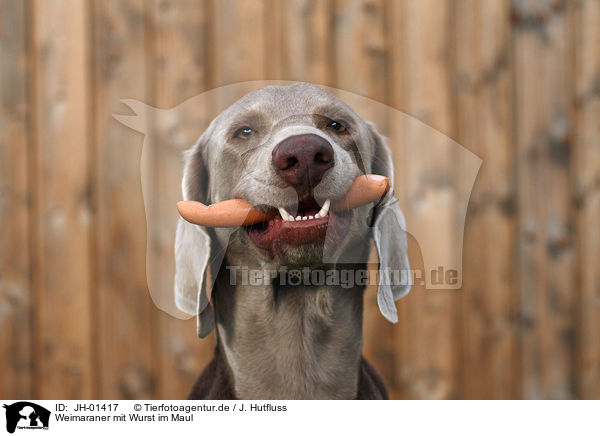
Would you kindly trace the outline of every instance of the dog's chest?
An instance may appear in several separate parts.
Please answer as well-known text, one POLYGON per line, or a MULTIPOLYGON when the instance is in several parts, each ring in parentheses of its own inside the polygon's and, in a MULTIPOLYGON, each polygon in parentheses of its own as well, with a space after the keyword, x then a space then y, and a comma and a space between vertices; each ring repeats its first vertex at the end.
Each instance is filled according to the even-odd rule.
POLYGON ((325 289, 318 291, 297 289, 293 295, 287 297, 269 309, 255 307, 251 313, 246 306, 244 314, 237 314, 234 328, 225 333, 223 326, 219 326, 225 358, 232 372, 235 395, 241 399, 263 398, 280 399, 351 399, 357 396, 361 342, 360 324, 357 324, 350 306, 344 306, 325 289))

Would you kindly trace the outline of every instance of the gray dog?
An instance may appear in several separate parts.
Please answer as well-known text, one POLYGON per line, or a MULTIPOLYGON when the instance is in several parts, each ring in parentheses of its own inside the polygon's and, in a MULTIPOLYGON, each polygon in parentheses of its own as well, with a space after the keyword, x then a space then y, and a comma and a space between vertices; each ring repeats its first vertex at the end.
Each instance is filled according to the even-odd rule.
POLYGON ((387 392, 380 378, 361 355, 364 282, 340 283, 334 279, 342 274, 365 272, 370 249, 370 239, 374 240, 380 262, 377 301, 383 315, 393 322, 398 321, 394 302, 410 290, 410 281, 381 280, 392 272, 408 271, 404 218, 391 192, 379 202, 343 212, 327 211, 327 204, 344 196, 357 176, 370 173, 384 175, 393 180, 393 168, 389 150, 371 123, 365 121, 343 102, 317 86, 298 83, 287 87, 269 86, 244 96, 217 117, 187 154, 182 186, 185 200, 195 200, 208 204, 235 198, 245 199, 261 211, 277 217, 266 223, 233 229, 201 227, 179 219, 176 241, 176 300, 181 308, 191 296, 198 296, 196 309, 199 337, 206 337, 216 325, 217 345, 213 360, 200 376, 190 395, 190 399, 386 399, 387 392), (315 278, 314 272, 321 272, 333 281, 305 281, 306 277, 315 278), (256 272, 266 273, 258 282, 243 276, 256 272), (212 296, 207 295, 207 277, 213 279, 212 296), (297 280, 299 272, 303 272, 303 280, 297 280))

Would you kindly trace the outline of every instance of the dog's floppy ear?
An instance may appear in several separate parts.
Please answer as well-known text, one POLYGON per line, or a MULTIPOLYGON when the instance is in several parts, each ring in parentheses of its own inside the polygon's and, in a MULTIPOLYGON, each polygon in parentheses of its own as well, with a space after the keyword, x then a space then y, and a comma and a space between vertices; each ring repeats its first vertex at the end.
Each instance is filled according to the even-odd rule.
MULTIPOLYGON (((179 309, 189 314, 197 316, 197 333, 200 338, 206 337, 215 327, 214 311, 209 301, 206 272, 210 263, 212 238, 207 228, 186 222, 183 218, 179 218, 176 235, 175 248, 175 263, 176 267, 175 280, 175 303, 179 309)), ((206 145, 208 134, 205 132, 190 151, 186 152, 186 156, 182 186, 184 200, 195 200, 210 205, 209 180, 206 162, 206 145)))
POLYGON ((379 259, 379 281, 377 293, 378 307, 385 318, 394 323, 398 321, 397 311, 394 302, 404 296, 410 291, 411 283, 407 250, 406 226, 404 217, 397 200, 393 195, 394 177, 392 160, 390 151, 385 143, 385 139, 377 132, 373 124, 368 123, 369 133, 373 144, 372 173, 386 176, 390 179, 392 188, 378 204, 375 208, 373 218, 373 236, 379 259))

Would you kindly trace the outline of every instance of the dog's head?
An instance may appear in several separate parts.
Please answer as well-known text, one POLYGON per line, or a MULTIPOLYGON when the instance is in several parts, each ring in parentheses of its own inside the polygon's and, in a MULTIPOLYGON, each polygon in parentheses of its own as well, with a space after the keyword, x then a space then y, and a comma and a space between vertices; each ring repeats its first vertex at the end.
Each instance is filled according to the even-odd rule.
MULTIPOLYGON (((180 220, 176 246, 176 292, 185 296, 204 288, 204 272, 211 260, 210 249, 215 253, 225 253, 227 263, 235 265, 276 268, 280 266, 318 266, 324 263, 365 262, 368 254, 368 239, 373 237, 379 254, 380 268, 407 270, 406 241, 403 217, 390 192, 378 205, 369 205, 343 212, 327 211, 327 205, 344 196, 357 176, 367 173, 383 175, 393 180, 393 168, 390 153, 383 138, 371 123, 364 120, 343 102, 317 86, 299 83, 286 87, 270 86, 246 95, 216 117, 187 155, 183 181, 184 200, 196 200, 207 204, 240 197, 275 218, 264 223, 237 229, 205 229, 180 220)), ((380 305, 387 319, 396 320, 393 300, 408 292, 409 283, 399 286, 389 285, 380 305)), ((200 314, 209 307, 207 298, 201 293, 196 313, 200 314)))

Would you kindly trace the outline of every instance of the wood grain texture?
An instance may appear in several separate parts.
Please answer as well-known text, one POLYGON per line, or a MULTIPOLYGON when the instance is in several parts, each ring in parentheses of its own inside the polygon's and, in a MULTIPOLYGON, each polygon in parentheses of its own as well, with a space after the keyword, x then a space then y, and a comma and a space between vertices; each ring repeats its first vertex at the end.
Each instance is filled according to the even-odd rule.
MULTIPOLYGON (((110 115, 128 111, 119 101, 130 97, 167 110, 206 90, 235 82, 268 79, 299 80, 337 87, 389 105, 446 134, 484 159, 467 212, 462 291, 429 291, 417 284, 398 305, 400 323, 389 325, 377 311, 374 287, 366 291, 364 353, 382 373, 394 398, 600 398, 600 146, 600 2, 596 0, 453 0, 202 0, 187 2, 173 0, 81 1, 33 0, 0 3, 0 329, 1 398, 184 398, 204 363, 211 357, 215 338, 196 339, 194 320, 181 321, 164 314, 153 304, 148 285, 170 298, 173 290, 172 234, 176 200, 180 200, 181 151, 190 146, 209 119, 235 96, 224 93, 208 104, 193 102, 150 123, 146 137, 117 123, 110 115), (151 194, 148 206, 154 220, 147 236, 139 168, 143 141, 150 156, 144 168, 151 194)), ((443 217, 448 226, 431 227, 428 220, 455 199, 447 193, 462 174, 450 155, 430 159, 417 147, 424 139, 393 115, 368 110, 365 114, 389 138, 395 165, 395 192, 410 211, 409 231, 429 236, 423 240, 408 239, 412 269, 424 269, 421 248, 431 245, 442 257, 456 242, 453 215, 443 217)))
MULTIPOLYGON (((405 18, 402 2, 385 2, 385 8, 386 24, 385 33, 388 50, 388 67, 386 79, 387 95, 387 104, 393 109, 392 116, 388 115, 389 121, 387 143, 390 149, 394 165, 394 196, 399 199, 400 204, 405 204, 407 192, 406 174, 409 163, 406 159, 406 142, 402 140, 406 134, 405 95, 405 81, 407 65, 404 59, 404 47, 406 35, 404 31, 404 22, 405 18)), ((399 322, 392 326, 391 337, 393 352, 393 374, 394 396, 399 399, 410 399, 410 386, 412 379, 410 368, 410 357, 408 351, 408 312, 410 308, 409 299, 405 298, 396 303, 399 322)), ((415 238, 407 234, 409 259, 411 270, 423 269, 422 259, 418 256, 419 250, 415 238)), ((413 285, 411 292, 420 291, 419 286, 413 285)))
MULTIPOLYGON (((444 134, 452 136, 454 127, 451 86, 452 56, 452 16, 449 2, 428 1, 419 2, 403 1, 401 13, 406 18, 403 22, 403 60, 407 66, 404 70, 404 109, 407 113, 444 134)), ((422 287, 414 286, 407 298, 406 319, 407 348, 402 371, 408 383, 406 396, 413 398, 452 398, 458 396, 457 366, 458 340, 456 322, 458 318, 458 300, 455 292, 444 290, 426 290, 422 287)), ((441 213, 440 208, 451 211, 446 205, 453 203, 452 184, 453 171, 451 156, 428 156, 417 147, 407 147, 405 158, 410 165, 406 165, 406 194, 409 207, 418 212, 407 224, 409 232, 424 236, 417 242, 420 248, 431 247, 437 256, 444 258, 456 241, 455 216, 444 216, 443 226, 426 230, 418 228, 427 224, 427 218, 441 213), (445 174, 443 182, 438 183, 441 174, 445 174)), ((420 139, 417 131, 410 129, 404 139, 410 144, 418 143, 420 139)), ((419 253, 411 252, 411 259, 419 259, 419 253)))
POLYGON ((514 252, 515 248, 515 196, 514 149, 511 138, 512 119, 510 105, 511 71, 509 38, 510 30, 510 6, 508 1, 480 1, 464 0, 456 3, 456 80, 458 129, 457 140, 482 158, 484 162, 472 195, 466 227, 464 258, 464 280, 461 294, 462 316, 460 322, 462 333, 461 365, 464 369, 462 397, 485 399, 512 398, 516 396, 516 382, 514 374, 516 369, 515 276, 514 252))
POLYGON ((266 50, 266 2, 258 0, 213 0, 212 5, 213 16, 209 44, 211 58, 209 84, 214 87, 237 82, 253 80, 262 80, 266 78, 267 59, 266 50))
POLYGON ((155 395, 156 377, 153 359, 153 348, 156 341, 155 326, 153 322, 154 308, 148 292, 145 263, 146 235, 144 211, 140 179, 141 138, 139 134, 116 122, 110 114, 124 110, 119 100, 129 98, 147 102, 148 94, 148 28, 146 2, 135 1, 96 1, 92 10, 93 30, 94 138, 95 145, 94 168, 97 187, 95 191, 95 203, 97 210, 97 222, 95 230, 95 279, 97 290, 95 313, 97 324, 96 347, 99 353, 97 369, 99 396, 107 398, 149 398, 155 395))
MULTIPOLYGON (((152 31, 152 101, 160 108, 170 109, 205 90, 207 85, 207 41, 209 16, 206 2, 183 3, 167 0, 155 0, 151 9, 152 31)), ((150 230, 150 250, 154 251, 149 263, 149 284, 173 299, 173 279, 174 275, 173 242, 177 219, 176 202, 182 198, 180 183, 182 172, 183 153, 203 133, 197 129, 205 120, 209 108, 202 108, 205 112, 177 110, 178 118, 162 117, 151 120, 150 130, 145 140, 152 152, 151 187, 153 226, 150 230)), ((186 321, 173 317, 162 311, 155 310, 157 341, 154 358, 156 362, 157 382, 156 397, 168 399, 178 399, 185 397, 196 379, 211 357, 215 345, 214 334, 202 341, 196 336, 195 317, 186 321)))
POLYGON ((3 375, 0 381, 0 398, 31 398, 33 394, 32 316, 33 306, 33 297, 30 278, 32 273, 30 253, 31 238, 30 229, 30 170, 29 166, 30 152, 28 88, 29 83, 27 33, 27 11, 24 2, 5 2, 0 7, 0 103, 0 230, 0 326, 0 359, 2 363, 3 375))
MULTIPOLYGON (((386 78, 388 62, 388 55, 385 37, 385 11, 383 1, 342 0, 335 3, 333 41, 335 72, 333 87, 352 92, 385 103, 387 98, 386 78)), ((392 397, 397 397, 394 381, 394 345, 393 326, 380 314, 377 304, 377 291, 375 286, 368 286, 365 291, 364 304, 363 353, 367 359, 381 374, 389 390, 392 397)), ((365 118, 375 123, 377 129, 382 135, 387 135, 388 124, 387 113, 383 110, 374 109, 361 113, 365 118)), ((370 261, 372 271, 376 269, 377 257, 373 252, 370 261)))
POLYGON ((517 155, 517 175, 519 182, 518 209, 518 249, 520 306, 521 376, 523 380, 519 397, 532 398, 570 398, 574 396, 574 357, 572 352, 574 329, 573 309, 574 283, 573 217, 569 198, 570 186, 569 170, 571 154, 573 92, 572 88, 571 27, 572 4, 566 2, 549 4, 529 1, 518 4, 513 11, 515 73, 519 80, 514 81, 516 98, 514 103, 517 155))
POLYGON ((600 2, 587 0, 579 3, 575 16, 574 28, 576 33, 575 47, 575 57, 576 127, 574 149, 574 158, 572 164, 574 204, 576 213, 577 255, 578 279, 576 283, 579 289, 578 305, 574 312, 578 314, 577 337, 577 390, 580 397, 587 399, 596 399, 600 397, 600 271, 600 235, 598 231, 600 220, 600 122, 600 52, 598 48, 600 44, 600 2))
POLYGON ((92 287, 90 269, 92 208, 89 195, 92 179, 88 170, 90 161, 88 112, 90 108, 87 18, 87 6, 84 2, 34 1, 32 5, 33 47, 33 76, 32 91, 35 92, 32 131, 34 138, 36 158, 31 179, 36 186, 33 209, 35 232, 34 268, 35 302, 34 306, 35 332, 34 354, 43 358, 36 361, 35 380, 44 382, 35 383, 34 398, 90 398, 94 396, 92 373, 91 321, 90 314, 92 287))
MULTIPOLYGON (((279 15, 274 18, 280 20, 281 40, 280 56, 281 60, 280 77, 287 80, 305 81, 317 84, 331 85, 334 72, 334 57, 332 20, 333 2, 326 0, 291 0, 283 5, 280 1, 275 2, 280 10, 279 15)), ((277 24, 272 21, 268 21, 267 28, 277 24)), ((274 57, 270 51, 269 58, 274 57)))

